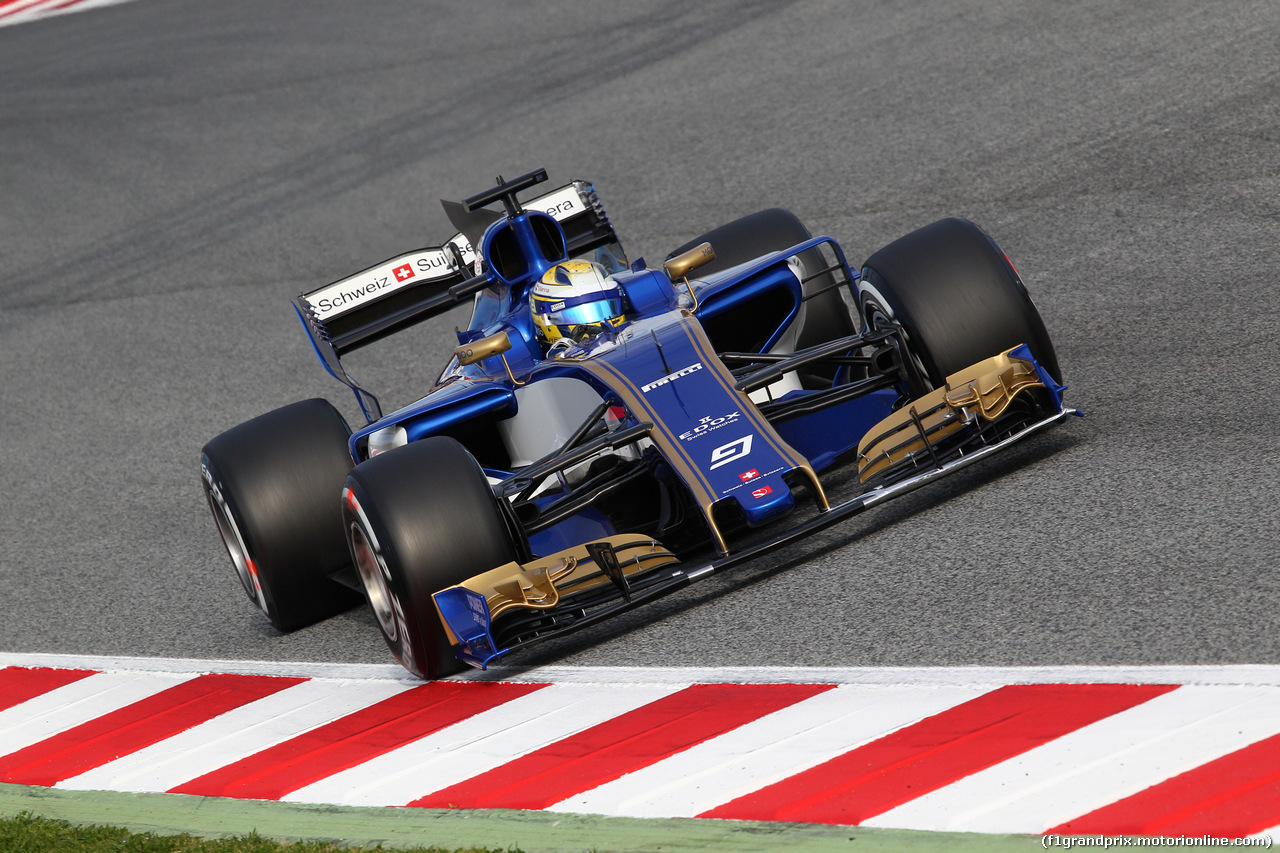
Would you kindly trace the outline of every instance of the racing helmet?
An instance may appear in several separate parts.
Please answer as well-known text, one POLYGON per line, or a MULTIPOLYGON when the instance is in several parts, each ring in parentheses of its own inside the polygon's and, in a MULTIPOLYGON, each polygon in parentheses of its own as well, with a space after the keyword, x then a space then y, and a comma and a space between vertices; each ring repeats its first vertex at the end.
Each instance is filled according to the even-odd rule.
POLYGON ((617 283, 608 277, 600 264, 582 260, 569 260, 555 265, 546 271, 530 293, 529 304, 535 331, 540 341, 548 346, 564 338, 579 340, 623 323, 622 292, 617 283))

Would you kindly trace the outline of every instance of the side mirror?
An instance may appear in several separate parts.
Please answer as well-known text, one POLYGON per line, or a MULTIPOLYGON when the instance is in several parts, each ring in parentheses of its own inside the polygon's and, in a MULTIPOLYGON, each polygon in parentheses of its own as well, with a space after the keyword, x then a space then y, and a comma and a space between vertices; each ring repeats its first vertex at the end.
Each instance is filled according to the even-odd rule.
POLYGON ((513 347, 507 331, 503 331, 455 348, 454 355, 461 365, 471 365, 493 356, 501 356, 505 370, 512 383, 516 386, 523 386, 527 380, 523 381, 516 379, 504 354, 513 347))
POLYGON ((671 281, 686 278, 690 272, 715 259, 715 251, 709 242, 705 242, 667 261, 663 265, 664 270, 671 281))
POLYGON ((454 351, 454 355, 462 365, 470 365, 490 357, 503 354, 512 348, 512 343, 506 330, 470 343, 459 346, 454 351))

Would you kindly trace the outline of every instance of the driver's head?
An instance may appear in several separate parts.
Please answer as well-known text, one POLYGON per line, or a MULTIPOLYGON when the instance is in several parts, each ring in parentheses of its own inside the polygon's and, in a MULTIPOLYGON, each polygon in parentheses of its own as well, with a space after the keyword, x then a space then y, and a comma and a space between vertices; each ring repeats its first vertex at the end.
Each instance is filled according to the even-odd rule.
POLYGON ((623 323, 622 293, 616 282, 609 278, 600 264, 581 260, 569 260, 555 265, 544 274, 530 293, 529 304, 535 330, 540 341, 548 346, 563 338, 579 341, 623 323))

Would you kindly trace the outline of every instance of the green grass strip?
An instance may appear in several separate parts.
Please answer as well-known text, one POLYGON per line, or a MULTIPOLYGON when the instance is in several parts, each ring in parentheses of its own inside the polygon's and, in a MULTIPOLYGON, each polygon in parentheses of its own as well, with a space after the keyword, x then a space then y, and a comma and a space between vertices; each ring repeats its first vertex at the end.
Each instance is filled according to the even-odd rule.
MULTIPOLYGON (((489 849, 544 853, 579 853, 586 851, 629 853, 768 853, 785 849, 789 853, 828 853, 832 851, 931 853, 1023 853, 1042 849, 1039 837, 853 828, 810 824, 689 819, 630 819, 515 810, 450 810, 407 808, 362 808, 158 794, 67 791, 40 787, 0 784, 0 817, 13 818, 23 813, 84 826, 112 826, 155 836, 186 834, 206 839, 239 837, 240 846, 176 847, 172 850, 228 853, 275 852, 261 843, 262 839, 359 848, 471 850, 489 849)), ((162 850, 166 848, 115 846, 83 850, 162 850)), ((322 846, 296 848, 306 852, 327 850, 322 846)))
MULTIPOLYGON (((78 826, 65 821, 36 816, 24 811, 14 818, 0 818, 0 851, 7 853, 355 853, 356 848, 320 842, 280 842, 252 833, 246 836, 210 839, 186 834, 134 834, 121 827, 97 825, 78 826)), ((517 853, 487 848, 449 851, 436 847, 428 848, 414 847, 415 853, 517 853)))

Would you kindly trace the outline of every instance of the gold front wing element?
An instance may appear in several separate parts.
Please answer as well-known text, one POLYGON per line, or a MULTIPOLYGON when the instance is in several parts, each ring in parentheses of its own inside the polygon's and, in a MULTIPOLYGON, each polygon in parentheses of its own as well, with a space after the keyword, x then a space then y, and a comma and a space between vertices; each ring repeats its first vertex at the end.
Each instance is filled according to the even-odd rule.
MULTIPOLYGON (((584 544, 524 564, 511 562, 464 581, 459 585, 485 597, 492 619, 514 608, 549 609, 558 604, 562 593, 581 591, 612 582, 593 561, 584 544)), ((653 539, 635 534, 620 534, 596 540, 613 546, 623 574, 629 575, 679 561, 676 557, 653 539)), ((450 641, 457 645, 457 638, 450 635, 450 641)), ((446 623, 446 633, 451 633, 446 623)))
POLYGON ((1000 416, 1018 394, 1030 388, 1044 387, 1032 362, 1010 357, 1010 350, 948 376, 945 386, 915 400, 909 405, 896 411, 869 431, 858 444, 859 480, 865 482, 885 469, 912 454, 926 449, 925 433, 930 444, 935 444, 979 418, 991 422, 1000 416))

